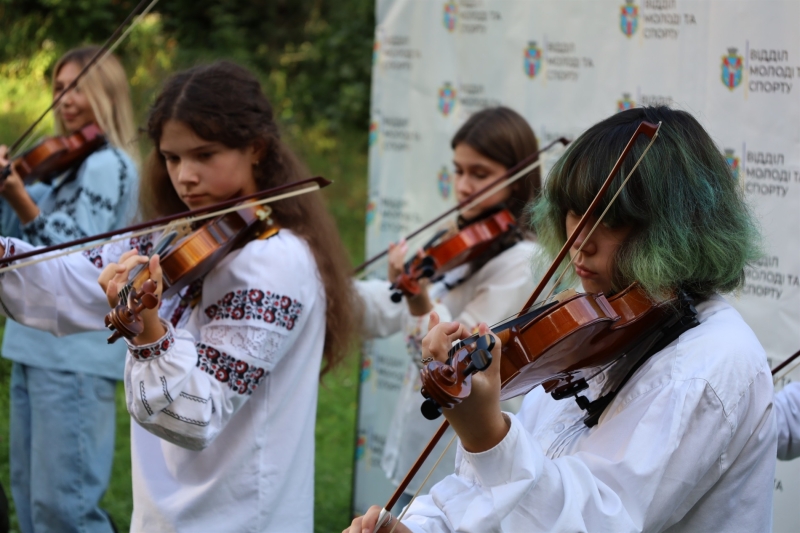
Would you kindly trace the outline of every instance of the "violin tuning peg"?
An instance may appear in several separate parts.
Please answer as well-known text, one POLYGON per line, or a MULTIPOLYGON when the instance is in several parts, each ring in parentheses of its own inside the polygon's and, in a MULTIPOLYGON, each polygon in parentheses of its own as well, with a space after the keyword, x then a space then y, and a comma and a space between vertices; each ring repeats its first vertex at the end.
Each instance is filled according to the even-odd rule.
POLYGON ((426 419, 430 420, 434 420, 438 418, 442 415, 441 407, 437 403, 431 399, 426 399, 421 406, 421 412, 426 419))
POLYGON ((157 307, 159 302, 159 298, 155 295, 151 293, 144 293, 141 298, 141 302, 144 307, 148 309, 153 309, 157 307))
POLYGON ((403 293, 400 291, 396 291, 392 293, 390 297, 392 302, 396 303, 400 303, 402 300, 403 293))
POLYGON ((142 286, 141 291, 145 293, 151 294, 155 292, 157 286, 156 282, 150 279, 148 279, 148 280, 144 282, 142 286))

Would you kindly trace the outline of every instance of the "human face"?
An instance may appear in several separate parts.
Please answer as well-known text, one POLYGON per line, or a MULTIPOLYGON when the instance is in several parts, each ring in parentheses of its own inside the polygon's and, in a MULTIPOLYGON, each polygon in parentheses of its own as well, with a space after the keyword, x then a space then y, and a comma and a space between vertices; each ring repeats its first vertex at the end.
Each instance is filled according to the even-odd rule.
MULTIPOLYGON (((85 93, 77 86, 66 93, 61 100, 60 106, 57 111, 62 119, 68 134, 74 133, 87 125, 96 121, 94 112, 85 93)), ((58 97, 64 90, 78 75, 81 69, 75 62, 69 62, 62 65, 55 78, 54 91, 54 99, 58 97)))
MULTIPOLYGON (((482 155, 466 143, 459 143, 454 150, 455 182, 456 199, 460 202, 486 186, 494 180, 507 172, 507 168, 496 161, 482 155)), ((509 198, 511 193, 510 189, 506 187, 488 197, 470 209, 461 212, 461 216, 468 221, 478 217, 484 212, 509 198)))
MULTIPOLYGON (((622 227, 611 228, 601 223, 587 241, 586 237, 596 221, 596 217, 590 217, 587 223, 570 249, 570 255, 574 260, 575 273, 580 277, 584 290, 589 293, 602 293, 609 295, 612 290, 612 283, 614 258, 619 248, 624 242, 630 232, 631 228, 626 226, 622 227), (577 251, 583 246, 580 252, 577 251)), ((581 217, 570 210, 566 217, 566 233, 568 237, 577 226, 581 217)))
POLYGON ((244 149, 230 148, 218 142, 202 139, 185 123, 175 120, 169 120, 164 124, 159 149, 165 160, 167 170, 174 188, 186 206, 193 210, 236 197, 243 196, 257 192, 257 187, 253 173, 253 167, 258 161, 258 154, 252 145, 244 149))

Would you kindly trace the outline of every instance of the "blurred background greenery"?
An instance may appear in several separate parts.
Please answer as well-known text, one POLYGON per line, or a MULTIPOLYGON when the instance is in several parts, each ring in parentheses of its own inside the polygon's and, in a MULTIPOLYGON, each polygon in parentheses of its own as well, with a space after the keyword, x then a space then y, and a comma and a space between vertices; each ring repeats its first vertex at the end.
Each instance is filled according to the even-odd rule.
MULTIPOLYGON (((322 175, 334 181, 324 192, 354 264, 363 260, 370 74, 374 27, 374 0, 161 0, 116 51, 129 73, 134 107, 139 125, 144 123, 150 104, 168 74, 196 64, 222 58, 234 60, 255 72, 275 107, 287 142, 294 148, 315 175, 322 175)), ((84 44, 101 44, 136 5, 135 0, 0 0, 0 144, 10 144, 50 102, 49 74, 55 62, 66 50, 84 44)), ((357 391, 358 353, 354 353, 341 367, 325 376, 320 387, 317 428, 315 531, 341 531, 349 523, 357 391)), ((129 440, 130 419, 126 413, 120 384, 118 391, 118 425, 115 461, 111 484, 103 502, 121 531, 128 531, 132 506, 129 440)), ((2 359, 0 363, 0 482, 9 489, 8 416, 10 362, 2 359)), ((52 133, 52 120, 48 118, 39 132, 44 135, 52 133)), ((12 515, 12 531, 17 523, 12 515)))

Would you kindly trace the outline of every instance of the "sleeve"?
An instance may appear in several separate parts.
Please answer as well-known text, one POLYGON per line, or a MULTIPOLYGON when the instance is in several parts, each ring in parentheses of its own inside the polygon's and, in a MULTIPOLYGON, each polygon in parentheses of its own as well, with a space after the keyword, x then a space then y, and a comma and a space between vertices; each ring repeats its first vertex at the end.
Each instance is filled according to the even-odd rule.
POLYGON ((355 280, 354 285, 363 305, 361 332, 363 337, 369 339, 387 337, 398 332, 403 329, 403 314, 409 314, 405 302, 394 303, 391 298, 390 282, 383 280, 355 280))
POLYGON ((774 405, 778 434, 778 444, 777 457, 781 460, 791 460, 800 456, 800 383, 794 382, 787 385, 774 396, 774 405))
POLYGON ((505 439, 494 448, 483 453, 471 454, 460 448, 456 473, 434 486, 429 495, 414 501, 405 520, 414 532, 446 532, 525 531, 533 533, 549 531, 602 532, 613 531, 619 533, 666 530, 683 517, 711 487, 725 471, 727 462, 736 457, 752 438, 750 431, 736 432, 736 419, 747 420, 746 427, 761 438, 772 433, 771 413, 762 397, 767 377, 761 376, 747 386, 729 419, 717 395, 704 379, 665 383, 640 395, 586 434, 576 451, 550 459, 513 414, 511 428, 505 439))
POLYGON ((246 403, 269 378, 272 371, 292 350, 298 338, 306 328, 312 307, 325 304, 320 295, 321 287, 313 258, 305 246, 289 242, 280 236, 248 244, 233 261, 224 261, 205 277, 201 305, 195 308, 185 330, 166 324, 168 331, 164 337, 152 345, 140 346, 130 345, 125 375, 129 412, 140 425, 157 436, 184 448, 198 450, 206 448, 246 403))
MULTIPOLYGON (((474 331, 481 322, 491 325, 507 318, 520 310, 526 298, 533 292, 535 277, 530 268, 528 247, 518 244, 519 250, 511 249, 488 262, 465 283, 472 284, 474 288, 469 300, 460 312, 454 314, 443 300, 435 302, 433 309, 439 316, 442 322, 458 322, 474 331)), ((421 347, 422 340, 428 331, 428 316, 413 316, 404 305, 403 328, 409 346, 421 347)))
MULTIPOLYGON (((46 259, 24 267, 0 273, 0 313, 24 325, 52 333, 57 336, 104 329, 104 318, 109 310, 107 298, 97 282, 102 265, 116 261, 123 252, 131 248, 132 240, 119 241, 81 253, 77 253, 46 259)), ((2 238, 2 243, 5 249, 5 257, 29 251, 36 248, 27 243, 13 238, 2 238)))
POLYGON ((52 209, 41 212, 34 220, 22 225, 22 238, 36 246, 48 246, 104 232, 114 227, 119 221, 121 211, 127 212, 127 204, 134 176, 123 158, 116 149, 110 148, 94 153, 84 161, 78 170, 76 179, 57 188, 55 203, 52 209))

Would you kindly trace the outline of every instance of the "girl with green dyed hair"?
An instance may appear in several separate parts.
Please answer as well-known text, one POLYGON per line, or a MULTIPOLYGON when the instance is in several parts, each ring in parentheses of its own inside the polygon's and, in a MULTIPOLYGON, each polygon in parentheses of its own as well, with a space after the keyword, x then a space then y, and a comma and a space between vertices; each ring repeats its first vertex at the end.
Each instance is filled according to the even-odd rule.
MULTIPOLYGON (((471 395, 457 407, 442 410, 461 440, 454 473, 412 503, 395 532, 492 531, 525 532, 679 532, 720 531, 742 533, 770 530, 777 432, 772 411, 772 382, 764 351, 751 329, 719 293, 733 290, 742 283, 744 266, 758 255, 758 231, 723 156, 699 123, 687 113, 662 107, 627 110, 598 123, 574 141, 549 174, 542 195, 530 212, 540 243, 554 257, 585 211, 640 122, 663 123, 658 137, 605 218, 590 237, 589 230, 648 143, 640 137, 608 195, 570 250, 574 272, 586 292, 613 294, 638 281, 654 300, 688 293, 695 305, 685 304, 682 312, 696 321, 649 350, 640 367, 623 361, 611 366, 590 380, 577 401, 553 399, 540 386, 528 393, 517 416, 500 409, 500 347, 497 339, 490 368, 472 376, 471 395), (582 410, 602 406, 594 420, 582 410)), ((445 361, 452 342, 471 333, 457 323, 443 322, 432 312, 429 332, 423 341, 423 356, 445 361)), ((380 508, 374 507, 351 524, 350 532, 374 529, 380 508)), ((488 334, 488 326, 480 324, 480 333, 488 334)))

